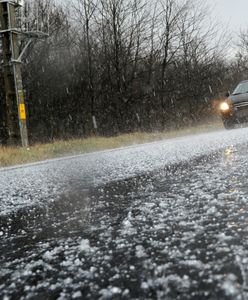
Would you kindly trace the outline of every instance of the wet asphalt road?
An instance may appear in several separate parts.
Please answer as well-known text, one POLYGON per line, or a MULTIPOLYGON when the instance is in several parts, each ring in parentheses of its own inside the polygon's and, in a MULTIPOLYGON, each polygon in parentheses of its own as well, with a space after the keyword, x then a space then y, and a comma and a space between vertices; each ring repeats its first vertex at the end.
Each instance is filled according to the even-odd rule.
POLYGON ((116 151, 49 162, 44 164, 4 170, 0 174, 1 181, 0 248, 0 299, 203 299, 248 299, 248 129, 240 129, 229 132, 219 132, 197 137, 189 137, 116 151))

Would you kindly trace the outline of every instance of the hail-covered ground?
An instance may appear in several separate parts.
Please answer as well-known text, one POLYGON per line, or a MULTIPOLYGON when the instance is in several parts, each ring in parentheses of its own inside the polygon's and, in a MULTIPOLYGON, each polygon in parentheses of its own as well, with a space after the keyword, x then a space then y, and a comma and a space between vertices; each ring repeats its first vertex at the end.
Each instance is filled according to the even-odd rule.
POLYGON ((21 167, 1 169, 0 176, 0 299, 186 299, 248 299, 248 129, 237 129, 174 139, 143 145, 50 161, 21 167))

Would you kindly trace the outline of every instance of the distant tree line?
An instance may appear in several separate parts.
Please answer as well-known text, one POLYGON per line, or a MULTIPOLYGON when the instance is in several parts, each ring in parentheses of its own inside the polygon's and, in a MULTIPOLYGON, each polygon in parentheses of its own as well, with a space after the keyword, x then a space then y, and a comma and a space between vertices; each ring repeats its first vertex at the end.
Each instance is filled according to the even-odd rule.
POLYGON ((28 1, 24 9, 24 25, 34 29, 38 26, 35 13, 38 9, 41 13, 41 18, 49 18, 49 30, 50 36, 47 40, 33 44, 25 58, 23 69, 23 75, 26 93, 29 132, 33 141, 50 140, 57 138, 84 137, 92 134, 111 135, 139 130, 150 131, 179 127, 188 124, 193 124, 209 117, 213 114, 212 100, 222 94, 241 77, 241 69, 248 73, 248 35, 243 34, 241 50, 235 62, 229 63, 224 58, 227 43, 226 36, 219 34, 219 27, 210 20, 205 6, 199 0, 76 0, 63 6, 50 0, 28 1))

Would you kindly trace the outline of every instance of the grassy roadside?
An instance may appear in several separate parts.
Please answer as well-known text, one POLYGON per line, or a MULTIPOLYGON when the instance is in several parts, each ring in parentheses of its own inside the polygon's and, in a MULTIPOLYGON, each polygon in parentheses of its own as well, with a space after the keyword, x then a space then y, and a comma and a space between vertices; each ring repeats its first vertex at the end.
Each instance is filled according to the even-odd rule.
POLYGON ((183 129, 164 132, 156 132, 150 133, 138 132, 130 134, 126 134, 114 137, 92 137, 84 139, 75 139, 67 141, 56 141, 52 143, 42 144, 37 144, 27 149, 16 147, 0 147, 0 167, 12 166, 18 164, 33 162, 70 155, 85 153, 108 149, 112 149, 137 144, 142 144, 142 143, 155 141, 163 139, 167 139, 193 134, 209 132, 222 128, 222 124, 217 121, 217 122, 190 127, 183 129))

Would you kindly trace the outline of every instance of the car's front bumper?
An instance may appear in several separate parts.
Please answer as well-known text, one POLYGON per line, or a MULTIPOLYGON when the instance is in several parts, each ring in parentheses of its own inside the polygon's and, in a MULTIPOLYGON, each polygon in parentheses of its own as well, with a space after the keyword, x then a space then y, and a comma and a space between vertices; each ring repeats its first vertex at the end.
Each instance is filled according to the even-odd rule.
POLYGON ((222 119, 230 119, 235 120, 238 122, 247 121, 248 119, 248 102, 244 102, 240 103, 233 103, 229 110, 224 112, 221 112, 222 119))

